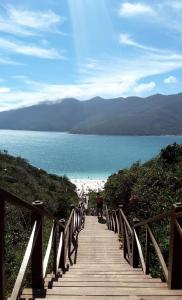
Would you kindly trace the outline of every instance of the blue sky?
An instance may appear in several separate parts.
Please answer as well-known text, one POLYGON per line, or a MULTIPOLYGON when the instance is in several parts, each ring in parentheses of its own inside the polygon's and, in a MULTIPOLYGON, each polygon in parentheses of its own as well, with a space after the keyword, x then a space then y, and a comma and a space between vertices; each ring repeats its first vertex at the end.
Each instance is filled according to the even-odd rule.
POLYGON ((73 97, 83 100, 98 96, 109 98, 136 95, 144 97, 156 93, 170 94, 181 92, 182 72, 182 0, 127 1, 117 0, 38 0, 16 1, 1 0, 0 5, 0 110, 32 105, 41 101, 61 99, 67 97, 73 97))

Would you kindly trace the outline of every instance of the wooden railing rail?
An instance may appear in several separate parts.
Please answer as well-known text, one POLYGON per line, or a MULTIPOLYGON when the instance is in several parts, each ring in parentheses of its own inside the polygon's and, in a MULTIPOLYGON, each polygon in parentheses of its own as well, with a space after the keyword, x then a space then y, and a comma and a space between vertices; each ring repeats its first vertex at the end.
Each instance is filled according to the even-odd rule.
POLYGON ((31 270, 32 283, 31 287, 34 289, 44 289, 44 280, 46 276, 47 270, 49 264, 51 253, 53 253, 53 265, 51 268, 51 273, 53 273, 55 277, 59 275, 60 271, 64 272, 68 269, 69 265, 67 263, 67 258, 70 264, 76 263, 76 259, 78 244, 78 234, 84 225, 85 215, 84 205, 81 203, 77 209, 73 207, 69 218, 65 225, 65 220, 59 220, 54 217, 55 216, 45 209, 41 201, 35 201, 32 205, 12 194, 0 188, 0 279, 0 299, 5 300, 5 244, 5 203, 7 202, 19 207, 23 208, 31 212, 32 220, 32 230, 25 252, 17 278, 11 295, 10 300, 17 300, 21 294, 22 284, 26 276, 26 273, 29 262, 31 261, 30 272, 31 270), (46 251, 43 258, 43 219, 46 217, 52 221, 52 227, 46 251), (74 255, 72 260, 73 253, 74 255))
POLYGON ((112 230, 117 233, 122 237, 123 251, 124 258, 135 268, 141 266, 145 274, 149 274, 150 266, 150 260, 151 244, 159 261, 159 262, 165 278, 169 288, 172 289, 182 289, 182 261, 181 257, 182 249, 182 203, 174 204, 171 210, 158 215, 153 217, 146 220, 140 221, 138 219, 134 219, 132 225, 131 225, 126 216, 123 209, 121 204, 117 210, 111 211, 107 209, 108 215, 106 219, 107 223, 108 229, 112 230), (170 219, 169 253, 168 263, 165 262, 162 252, 158 243, 152 231, 151 226, 154 222, 166 221, 166 219, 170 219), (144 252, 142 247, 144 240, 141 244, 140 235, 140 228, 145 226, 145 235, 146 235, 144 247, 144 252))

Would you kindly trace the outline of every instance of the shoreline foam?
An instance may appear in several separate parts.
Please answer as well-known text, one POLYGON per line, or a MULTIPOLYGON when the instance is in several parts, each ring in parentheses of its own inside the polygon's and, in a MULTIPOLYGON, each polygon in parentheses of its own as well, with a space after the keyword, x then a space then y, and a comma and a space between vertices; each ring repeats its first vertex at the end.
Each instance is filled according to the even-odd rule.
POLYGON ((107 180, 105 179, 70 179, 71 182, 76 185, 76 188, 78 195, 85 195, 89 193, 91 191, 97 191, 95 192, 102 191, 104 188, 104 186, 107 180))

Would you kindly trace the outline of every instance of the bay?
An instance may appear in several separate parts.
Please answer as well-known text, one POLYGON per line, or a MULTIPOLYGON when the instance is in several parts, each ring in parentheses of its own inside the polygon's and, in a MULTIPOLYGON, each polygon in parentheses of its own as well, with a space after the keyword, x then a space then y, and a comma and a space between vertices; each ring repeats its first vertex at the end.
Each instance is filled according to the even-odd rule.
POLYGON ((75 135, 66 133, 52 132, 19 131, 9 130, 0 130, 0 150, 7 150, 11 155, 20 156, 28 160, 34 166, 44 169, 50 173, 67 176, 71 179, 105 179, 113 173, 123 168, 130 167, 134 162, 139 161, 143 162, 153 157, 159 153, 160 149, 173 142, 182 143, 182 136, 109 136, 87 135, 75 135))

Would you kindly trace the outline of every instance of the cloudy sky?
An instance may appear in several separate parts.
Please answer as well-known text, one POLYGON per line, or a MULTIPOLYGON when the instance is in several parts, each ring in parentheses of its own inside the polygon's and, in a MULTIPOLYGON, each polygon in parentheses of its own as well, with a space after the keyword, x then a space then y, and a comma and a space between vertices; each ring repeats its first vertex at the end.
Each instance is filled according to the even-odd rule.
POLYGON ((0 5, 0 110, 4 110, 32 104, 46 100, 54 100, 66 97, 75 97, 82 100, 91 98, 98 95, 107 98, 122 96, 138 95, 143 97, 157 93, 171 94, 181 92, 182 74, 182 0, 127 1, 117 0, 29 0, 1 0, 0 5))

